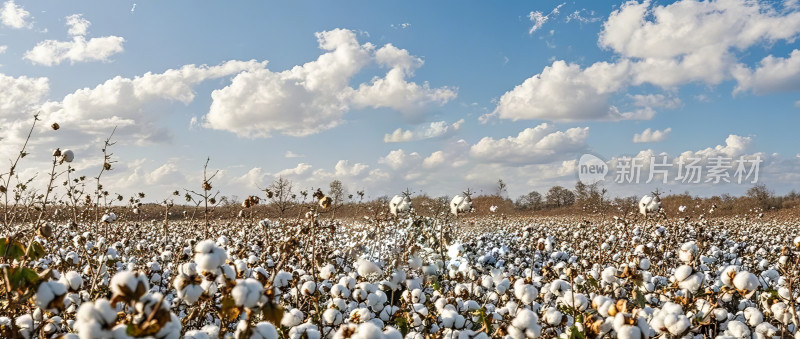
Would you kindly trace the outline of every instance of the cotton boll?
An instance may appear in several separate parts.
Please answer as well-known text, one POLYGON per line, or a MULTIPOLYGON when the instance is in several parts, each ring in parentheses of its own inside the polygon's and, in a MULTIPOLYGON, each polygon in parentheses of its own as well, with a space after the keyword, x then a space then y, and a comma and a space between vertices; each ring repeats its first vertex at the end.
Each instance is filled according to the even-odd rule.
POLYGON ((575 293, 571 291, 567 291, 560 299, 564 304, 575 309, 579 311, 583 311, 588 308, 589 304, 588 298, 584 295, 579 293, 575 293))
POLYGON ((264 295, 263 285, 255 279, 249 278, 247 279, 241 279, 236 281, 236 286, 231 291, 231 295, 233 298, 236 305, 254 309, 264 295))
POLYGON ((281 322, 281 326, 288 327, 293 327, 298 325, 302 323, 304 318, 304 314, 299 310, 294 308, 284 313, 281 322))
POLYGON ((552 306, 544 311, 543 317, 545 321, 545 322, 551 326, 555 326, 560 324, 562 320, 562 313, 552 306))
POLYGON ((50 310, 57 312, 61 311, 65 306, 63 302, 68 289, 63 283, 56 281, 48 281, 40 284, 35 295, 35 305, 41 309, 50 310))
POLYGON ((733 285, 734 285, 736 289, 749 292, 757 289, 760 285, 760 284, 756 275, 752 273, 746 271, 742 271, 737 273, 733 281, 733 285))
MULTIPOLYGON (((539 292, 533 285, 527 284, 522 284, 518 287, 515 287, 514 292, 516 298, 522 303, 526 305, 530 305, 538 296, 539 292)), ((517 281, 522 281, 521 279, 517 281)))
POLYGON ((374 263, 368 260, 362 258, 357 261, 355 265, 357 271, 360 276, 366 276, 370 274, 377 273, 381 271, 380 267, 374 263))
POLYGON ((682 244, 678 252, 679 260, 687 264, 693 262, 697 256, 699 249, 697 245, 693 241, 682 244))
POLYGON ((751 336, 751 332, 747 325, 741 322, 736 320, 732 320, 727 323, 727 327, 723 334, 731 336, 737 338, 748 338, 751 336))
POLYGON ((293 327, 289 330, 289 339, 299 339, 303 338, 312 339, 321 339, 321 334, 317 328, 317 325, 309 323, 306 323, 301 325, 293 327))
POLYGON ((301 294, 305 296, 309 296, 314 294, 316 290, 316 284, 312 281, 307 281, 302 285, 301 290, 301 294))
POLYGON ((617 280, 617 271, 616 267, 610 266, 603 270, 601 275, 602 277, 602 281, 606 283, 611 284, 615 283, 617 280))
POLYGON ((515 339, 536 338, 541 335, 541 327, 538 323, 538 318, 535 313, 527 309, 521 309, 507 329, 510 336, 515 339))
POLYGON ((342 323, 343 318, 342 314, 339 310, 331 308, 327 308, 323 313, 322 317, 323 325, 331 325, 336 326, 342 323))
POLYGON ((763 322, 764 320, 763 314, 755 307, 749 307, 744 310, 744 315, 748 325, 754 327, 763 322))
POLYGON ((722 283, 729 287, 734 287, 734 283, 733 282, 736 275, 739 270, 738 267, 734 266, 726 266, 728 267, 724 268, 719 277, 722 283))
POLYGON ((194 260, 199 270, 206 272, 216 273, 220 266, 226 262, 227 254, 223 248, 219 247, 211 240, 205 240, 198 243, 195 247, 195 251, 194 260))
POLYGON ((675 269, 675 270, 673 274, 674 277, 676 282, 681 282, 688 278, 693 272, 693 268, 691 266, 687 265, 682 265, 675 269))
POLYGON ((278 339, 278 334, 276 329, 272 323, 266 322, 260 322, 254 327, 252 335, 249 339, 278 339))

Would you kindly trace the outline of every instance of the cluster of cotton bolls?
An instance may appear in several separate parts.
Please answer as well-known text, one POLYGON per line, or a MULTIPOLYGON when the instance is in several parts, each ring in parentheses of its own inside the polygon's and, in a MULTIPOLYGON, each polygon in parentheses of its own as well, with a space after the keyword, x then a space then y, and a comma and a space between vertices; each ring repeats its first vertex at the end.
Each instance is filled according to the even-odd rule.
POLYGON ((441 205, 459 218, 417 216, 406 196, 396 197, 392 216, 339 220, 318 217, 290 219, 237 218, 233 220, 214 220, 208 234, 196 224, 188 221, 172 221, 166 235, 160 222, 144 223, 126 220, 125 211, 107 211, 100 221, 106 224, 53 225, 52 237, 33 236, 46 252, 35 259, 6 261, 6 268, 28 267, 37 274, 27 289, 14 289, 9 303, 0 312, 0 337, 93 338, 512 338, 599 337, 634 338, 664 337, 773 338, 800 338, 798 316, 800 301, 800 235, 796 221, 765 220, 756 222, 737 217, 696 220, 683 216, 675 221, 664 218, 651 200, 640 223, 612 217, 590 221, 572 217, 507 218, 477 217, 467 214, 473 207, 467 194, 441 205))

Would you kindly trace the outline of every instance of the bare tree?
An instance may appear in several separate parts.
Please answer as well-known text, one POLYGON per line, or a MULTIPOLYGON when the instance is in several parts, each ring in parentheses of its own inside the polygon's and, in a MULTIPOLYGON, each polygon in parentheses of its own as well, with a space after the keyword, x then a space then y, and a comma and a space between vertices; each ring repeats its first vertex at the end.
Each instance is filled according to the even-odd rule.
POLYGON ((336 210, 343 205, 345 197, 347 193, 341 181, 337 179, 330 182, 328 196, 332 198, 332 218, 334 218, 336 210))
POLYGON ((278 211, 280 216, 283 217, 286 211, 294 205, 294 197, 297 197, 292 193, 293 187, 293 183, 289 179, 279 176, 276 180, 271 183, 270 186, 263 190, 267 198, 278 211))
POLYGON ((507 184, 501 179, 499 179, 497 185, 497 196, 502 197, 503 197, 504 192, 507 196, 508 191, 507 190, 507 184))

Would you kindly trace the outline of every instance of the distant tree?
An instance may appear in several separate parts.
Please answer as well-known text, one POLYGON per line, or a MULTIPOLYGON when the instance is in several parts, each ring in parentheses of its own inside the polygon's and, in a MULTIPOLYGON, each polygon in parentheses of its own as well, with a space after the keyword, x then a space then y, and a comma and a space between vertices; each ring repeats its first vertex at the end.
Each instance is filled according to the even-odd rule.
POLYGON ((772 191, 768 189, 766 185, 762 183, 758 183, 746 191, 746 195, 751 198, 757 201, 762 208, 767 209, 774 195, 772 191))
POLYGON ((292 207, 294 203, 293 185, 292 181, 281 176, 280 176, 269 185, 264 191, 267 198, 276 209, 278 210, 280 217, 283 217, 286 211, 292 207))
POLYGON ((346 190, 343 184, 340 180, 336 179, 331 182, 329 186, 329 190, 328 195, 332 200, 332 217, 335 217, 336 210, 344 204, 344 201, 347 194, 346 190))
POLYGON ((548 191, 545 197, 548 205, 554 207, 560 207, 573 205, 575 202, 575 194, 571 191, 561 186, 552 186, 548 191))
POLYGON ((536 210, 543 208, 543 197, 539 192, 533 191, 527 194, 520 196, 515 203, 516 207, 521 209, 536 210))
POLYGON ((507 184, 501 179, 498 180, 497 189, 497 196, 502 197, 504 193, 507 194, 507 184))

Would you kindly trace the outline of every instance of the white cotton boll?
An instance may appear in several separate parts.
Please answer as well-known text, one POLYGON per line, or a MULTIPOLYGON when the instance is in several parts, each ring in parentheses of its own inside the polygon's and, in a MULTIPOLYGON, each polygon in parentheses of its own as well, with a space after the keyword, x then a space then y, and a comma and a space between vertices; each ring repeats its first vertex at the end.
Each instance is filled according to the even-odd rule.
POLYGON ((331 325, 336 326, 342 323, 343 319, 342 313, 338 309, 328 308, 323 313, 322 317, 323 325, 331 325))
POLYGON ((664 318, 663 323, 666 327, 670 334, 677 336, 682 335, 691 325, 691 323, 687 317, 683 314, 667 314, 664 318))
POLYGON ((255 308, 263 295, 264 297, 264 289, 260 282, 251 278, 246 279, 241 279, 236 281, 236 286, 231 291, 231 295, 233 298, 236 305, 251 308, 255 308))
POLYGON ((337 284, 332 286, 330 291, 331 295, 337 298, 349 299, 350 295, 350 291, 344 286, 340 284, 337 284))
POLYGON ((611 284, 615 283, 617 280, 617 268, 612 266, 609 266, 603 270, 601 275, 602 277, 602 281, 606 283, 611 284))
POLYGON ((64 296, 67 292, 67 286, 57 281, 48 281, 40 284, 37 290, 35 297, 35 303, 38 308, 47 310, 51 308, 47 307, 55 300, 65 297, 64 296))
POLYGON ((321 334, 318 329, 317 325, 310 323, 306 323, 301 325, 293 327, 289 331, 289 339, 300 339, 302 338, 307 339, 321 339, 321 334))
POLYGON ((642 258, 639 262, 639 268, 642 270, 649 270, 651 264, 650 260, 646 258, 642 258))
POLYGON ((752 327, 756 326, 764 321, 764 317, 762 313, 758 309, 754 307, 749 307, 744 310, 744 315, 748 325, 752 327))
POLYGON ((319 277, 324 280, 328 280, 332 278, 336 271, 335 265, 329 264, 320 269, 319 277))
POLYGON ((757 289, 760 285, 759 281, 755 274, 746 271, 742 271, 737 273, 733 281, 733 285, 734 285, 736 289, 741 290, 748 291, 753 291, 757 289))
POLYGON ((516 316, 508 328, 509 335, 515 339, 536 338, 541 335, 541 327, 538 323, 538 318, 535 313, 527 309, 522 309, 516 316))
POLYGON ((557 308, 551 307, 544 311, 543 317, 545 321, 545 322, 551 326, 555 326, 561 323, 563 315, 557 308))
POLYGON ((560 298, 563 303, 570 307, 579 311, 584 311, 589 305, 588 298, 584 295, 579 293, 575 293, 570 291, 564 293, 564 295, 560 298))
POLYGON ((34 322, 30 314, 25 314, 15 319, 15 324, 18 329, 19 333, 23 338, 28 339, 33 338, 32 333, 34 322))
POLYGON ((557 280, 552 281, 549 286, 549 291, 553 294, 557 296, 563 296, 565 292, 570 291, 571 287, 569 283, 565 281, 560 279, 555 279, 557 280))
POLYGON ((509 288, 511 284, 509 279, 505 278, 500 282, 501 283, 496 284, 495 289, 496 292, 501 295, 505 294, 506 292, 509 288))
POLYGON ((266 322, 259 322, 253 329, 252 336, 248 339, 279 339, 278 334, 276 329, 272 323, 266 322))
POLYGON ((680 288, 688 290, 692 292, 697 292, 701 288, 705 278, 705 275, 700 272, 691 275, 687 278, 678 284, 680 288))
POLYGON ((412 255, 408 260, 409 268, 413 270, 416 270, 421 268, 423 262, 421 258, 417 256, 412 255))
POLYGON ((312 281, 307 281, 302 285, 301 290, 302 295, 307 296, 313 295, 315 293, 316 289, 316 284, 312 281))
POLYGON ((729 287, 734 287, 734 285, 733 281, 736 275, 739 270, 738 267, 734 266, 726 266, 722 271, 720 275, 720 279, 722 283, 729 287))
POLYGON ((226 262, 227 254, 223 248, 219 247, 211 240, 205 240, 198 243, 195 247, 195 251, 194 260, 197 264, 197 268, 202 271, 216 273, 220 266, 226 262))
POLYGON ((642 338, 642 332, 639 327, 634 326, 625 324, 627 325, 622 325, 618 328, 615 329, 616 334, 618 339, 638 339, 642 338))
POLYGON ((794 238, 793 243, 795 247, 800 247, 800 236, 798 236, 794 238))
POLYGON ((717 308, 713 310, 714 319, 719 322, 723 322, 727 320, 728 320, 728 313, 726 309, 722 308, 717 308))
POLYGON ((539 292, 533 285, 527 284, 522 284, 518 287, 515 287, 514 292, 516 298, 521 302, 526 305, 530 305, 538 296, 539 292))
POLYGON ((356 262, 355 266, 359 276, 366 276, 370 274, 377 273, 381 271, 380 267, 371 261, 361 258, 356 262))
POLYGON ((298 325, 302 323, 304 318, 304 314, 299 310, 294 308, 284 313, 281 322, 281 326, 288 327, 293 327, 298 325))
POLYGON ((685 263, 691 263, 696 257, 699 250, 698 246, 692 241, 682 244, 678 252, 679 260, 685 263))
POLYGON ((403 339, 402 333, 396 329, 392 327, 386 327, 386 328, 383 333, 384 339, 403 339))
POLYGON ((136 298, 142 296, 136 292, 138 288, 139 290, 145 292, 150 289, 149 282, 146 275, 137 272, 123 271, 114 275, 110 282, 109 286, 112 292, 116 295, 131 297, 136 298), (133 296, 129 294, 133 292, 133 296))
POLYGON ((682 265, 675 269, 675 270, 673 274, 674 277, 676 282, 681 282, 688 278, 693 272, 693 268, 691 266, 687 265, 682 265))
POLYGON ((747 325, 741 322, 736 320, 732 320, 727 323, 727 328, 724 333, 725 334, 732 336, 736 338, 748 338, 751 336, 751 332, 747 325))
POLYGON ((760 339, 765 339, 774 337, 777 334, 778 330, 775 326, 767 322, 763 322, 755 327, 755 332, 756 336, 760 339))
POLYGON ((288 286, 290 281, 292 280, 292 274, 288 272, 282 271, 281 271, 277 273, 273 282, 275 287, 280 288, 282 288, 288 286))

